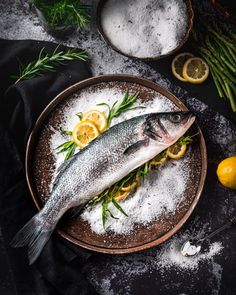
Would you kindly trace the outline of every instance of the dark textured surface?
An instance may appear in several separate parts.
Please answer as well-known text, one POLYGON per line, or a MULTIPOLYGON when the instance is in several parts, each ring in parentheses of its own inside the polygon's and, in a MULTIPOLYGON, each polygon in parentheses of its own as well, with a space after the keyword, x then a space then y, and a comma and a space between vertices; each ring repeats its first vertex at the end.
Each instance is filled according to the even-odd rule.
MULTIPOLYGON (((183 268, 175 264, 163 263, 171 252, 171 247, 176 244, 180 246, 182 241, 188 236, 195 235, 200 235, 220 225, 230 216, 235 215, 236 203, 235 192, 224 188, 218 183, 215 172, 218 162, 227 156, 235 155, 236 149, 235 143, 236 139, 235 117, 227 103, 219 99, 211 79, 201 85, 191 85, 182 83, 173 78, 170 72, 169 65, 171 59, 167 59, 154 63, 145 63, 126 58, 110 50, 96 33, 94 22, 84 34, 74 33, 65 43, 72 46, 78 46, 88 50, 91 56, 93 75, 113 73, 128 73, 142 76, 159 83, 171 91, 196 113, 205 137, 208 151, 208 173, 205 188, 200 202, 188 222, 183 228, 173 239, 162 246, 141 253, 117 256, 103 255, 98 255, 92 259, 85 269, 87 277, 93 284, 100 294, 142 294, 191 295, 196 294, 213 295, 217 294, 228 295, 236 295, 236 283, 235 279, 236 267, 236 231, 235 226, 216 237, 212 241, 221 242, 223 247, 222 252, 207 259, 201 259, 196 269, 183 268), (213 111, 199 100, 208 104, 215 110, 220 111, 231 120, 231 122, 213 111)), ((38 20, 28 9, 26 3, 23 7, 18 0, 1 0, 0 5, 1 14, 0 25, 0 37, 10 39, 23 39, 32 38, 42 40, 55 40, 41 28, 38 20)), ((1 249, 1 277, 0 294, 14 294, 14 288, 13 281, 9 280, 12 276, 8 266, 8 261, 13 258, 5 256, 4 243, 1 249)), ((205 16, 214 21, 215 17, 211 8, 205 0, 198 1, 194 0, 194 7, 200 9, 205 16)), ((42 289, 41 294, 48 294, 50 293, 42 289)), ((11 217, 11 223, 15 219, 11 217)))

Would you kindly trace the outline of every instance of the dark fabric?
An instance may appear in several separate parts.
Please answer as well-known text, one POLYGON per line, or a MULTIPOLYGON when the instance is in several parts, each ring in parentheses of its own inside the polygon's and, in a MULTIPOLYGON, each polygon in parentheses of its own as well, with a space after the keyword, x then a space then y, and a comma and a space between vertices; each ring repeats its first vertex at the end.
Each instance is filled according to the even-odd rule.
POLYGON ((15 84, 9 76, 18 74, 19 62, 26 64, 37 57, 42 47, 45 47, 45 52, 52 52, 58 44, 28 40, 26 41, 14 41, 0 40, 0 139, 0 191, 1 229, 6 255, 2 259, 10 266, 13 285, 11 294, 64 294, 68 295, 81 294, 96 294, 95 290, 87 281, 82 270, 84 262, 90 257, 90 253, 70 243, 54 234, 45 247, 41 255, 34 265, 28 266, 26 249, 22 248, 14 249, 10 247, 9 243, 15 234, 37 211, 30 197, 25 177, 24 164, 24 156, 27 139, 33 126, 39 115, 48 103, 61 91, 74 83, 92 76, 87 63, 80 61, 71 61, 64 65, 58 67, 56 72, 46 74, 42 76, 15 84))

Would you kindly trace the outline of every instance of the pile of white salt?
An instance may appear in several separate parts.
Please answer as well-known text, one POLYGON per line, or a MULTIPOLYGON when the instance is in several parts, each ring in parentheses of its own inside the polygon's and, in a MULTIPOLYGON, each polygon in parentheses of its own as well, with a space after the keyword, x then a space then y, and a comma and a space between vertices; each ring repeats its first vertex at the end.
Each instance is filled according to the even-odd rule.
POLYGON ((162 0, 123 0, 119 1, 115 0, 108 0, 104 6, 101 16, 101 25, 106 36, 115 47, 125 54, 140 58, 151 57, 155 57, 166 54, 176 48, 186 33, 187 25, 187 10, 186 5, 183 0, 170 0, 166 1, 162 0))

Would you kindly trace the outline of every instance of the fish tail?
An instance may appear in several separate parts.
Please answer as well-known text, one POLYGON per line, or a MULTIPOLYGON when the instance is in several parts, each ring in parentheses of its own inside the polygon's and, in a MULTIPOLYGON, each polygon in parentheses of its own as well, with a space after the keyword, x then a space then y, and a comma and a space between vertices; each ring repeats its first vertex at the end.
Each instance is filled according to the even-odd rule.
POLYGON ((28 246, 28 253, 29 263, 30 265, 37 259, 41 252, 45 244, 46 244, 50 237, 53 231, 54 227, 49 227, 47 224, 47 227, 41 215, 40 212, 39 213, 32 217, 26 225, 21 229, 20 229, 11 242, 11 246, 13 247, 17 247, 28 246))

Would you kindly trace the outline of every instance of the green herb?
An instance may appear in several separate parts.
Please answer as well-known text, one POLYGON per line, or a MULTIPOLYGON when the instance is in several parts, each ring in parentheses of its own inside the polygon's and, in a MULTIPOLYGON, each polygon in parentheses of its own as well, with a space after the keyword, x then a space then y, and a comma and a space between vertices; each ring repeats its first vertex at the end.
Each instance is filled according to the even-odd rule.
POLYGON ((103 227, 105 227, 105 224, 109 216, 114 219, 118 219, 118 218, 114 216, 108 207, 111 202, 120 212, 126 216, 128 216, 126 212, 123 209, 116 201, 113 197, 109 196, 109 197, 103 199, 102 206, 102 219, 103 227))
POLYGON ((126 216, 128 217, 127 213, 123 210, 121 206, 118 204, 114 198, 113 197, 111 201, 115 207, 126 216))
POLYGON ((61 153, 67 151, 65 158, 65 160, 66 160, 72 157, 74 154, 76 148, 76 144, 72 141, 68 141, 60 145, 55 149, 59 151, 56 153, 61 153))
POLYGON ((108 109, 108 117, 107 115, 108 126, 110 126, 110 124, 113 118, 120 116, 121 113, 127 112, 127 111, 136 109, 145 108, 144 106, 131 107, 137 100, 139 94, 140 93, 136 92, 130 95, 128 91, 126 91, 123 99, 119 105, 117 106, 116 106, 118 102, 117 100, 111 107, 106 103, 101 103, 96 105, 101 106, 106 106, 108 109))
POLYGON ((78 112, 77 114, 76 112, 76 116, 78 116, 81 121, 82 119, 83 113, 82 112, 78 112))
MULTIPOLYGON (((128 216, 127 214, 117 202, 115 198, 116 193, 129 182, 131 183, 140 179, 144 181, 145 177, 149 174, 150 170, 150 164, 153 160, 150 160, 138 168, 131 172, 111 187, 107 189, 91 201, 91 205, 94 206, 101 202, 102 202, 102 219, 103 225, 105 228, 105 224, 109 216, 113 218, 118 219, 117 218, 113 216, 107 206, 111 203, 121 212, 126 216, 128 216)), ((194 138, 200 133, 196 133, 196 134, 188 136, 182 136, 177 142, 177 144, 184 144, 188 145, 193 142, 194 138)), ((162 152, 165 154, 166 150, 162 152)))
POLYGON ((32 0, 31 2, 42 12, 49 28, 52 29, 59 27, 67 28, 68 27, 75 27, 79 26, 82 30, 89 23, 90 19, 89 13, 90 9, 90 5, 83 4, 80 0, 50 0, 52 1, 44 0, 32 0))
POLYGON ((91 202, 92 206, 94 206, 101 202, 102 202, 102 219, 103 225, 105 228, 105 224, 109 215, 113 218, 118 219, 112 215, 108 207, 108 206, 111 202, 120 212, 126 216, 128 216, 127 214, 114 198, 116 194, 126 183, 131 182, 131 183, 135 181, 140 178, 144 181, 144 177, 148 175, 150 168, 149 170, 150 165, 149 164, 150 162, 145 163, 145 164, 131 172, 121 180, 119 181, 110 188, 107 189, 98 196, 91 202))
POLYGON ((192 143, 193 142, 193 138, 197 136, 198 135, 200 134, 198 133, 196 133, 196 134, 188 136, 183 136, 179 139, 177 143, 181 144, 185 144, 188 145, 192 143))
MULTIPOLYGON (((129 94, 127 90, 122 101, 118 107, 115 107, 117 103, 117 101, 110 107, 107 103, 102 103, 97 105, 104 105, 108 107, 109 111, 108 118, 107 117, 108 123, 108 128, 111 122, 111 121, 114 117, 118 117, 121 113, 131 110, 139 108, 144 108, 144 106, 131 107, 133 103, 137 101, 138 93, 135 93, 129 96, 129 94)), ((69 141, 64 143, 56 148, 60 150, 60 152, 64 152, 67 151, 66 155, 65 160, 69 158, 73 155, 75 151, 75 147, 71 145, 73 141, 69 141)), ((62 130, 62 134, 67 135, 72 135, 72 131, 68 131, 62 130)), ((83 113, 81 112, 76 113, 76 114, 79 118, 81 121, 83 113)))
POLYGON ((209 66, 212 77, 215 84, 220 97, 228 99, 229 102, 233 111, 236 112, 236 42, 235 35, 232 31, 227 25, 223 24, 219 24, 218 26, 210 24, 200 21, 204 25, 201 27, 197 26, 194 31, 193 36, 195 42, 194 45, 203 58, 205 59, 209 66))
POLYGON ((25 80, 33 78, 37 76, 39 76, 48 71, 52 72, 56 70, 55 67, 60 64, 63 64, 68 61, 77 59, 85 61, 88 59, 88 54, 84 51, 77 51, 73 49, 66 51, 62 51, 56 52, 58 48, 58 46, 52 54, 43 54, 43 52, 44 48, 42 48, 39 54, 39 56, 37 60, 30 63, 25 67, 20 66, 20 72, 19 76, 13 77, 17 79, 16 83, 22 80, 25 80))
POLYGON ((61 134, 64 135, 72 135, 72 131, 69 131, 61 129, 61 134))
MULTIPOLYGON (((104 200, 102 204, 102 219, 103 225, 105 228, 105 224, 108 218, 108 214, 111 218, 115 219, 119 219, 118 218, 114 216, 108 207, 109 203, 113 202, 112 201, 112 199, 108 198, 104 200)), ((120 209, 126 214, 123 210, 122 208, 120 209)))

